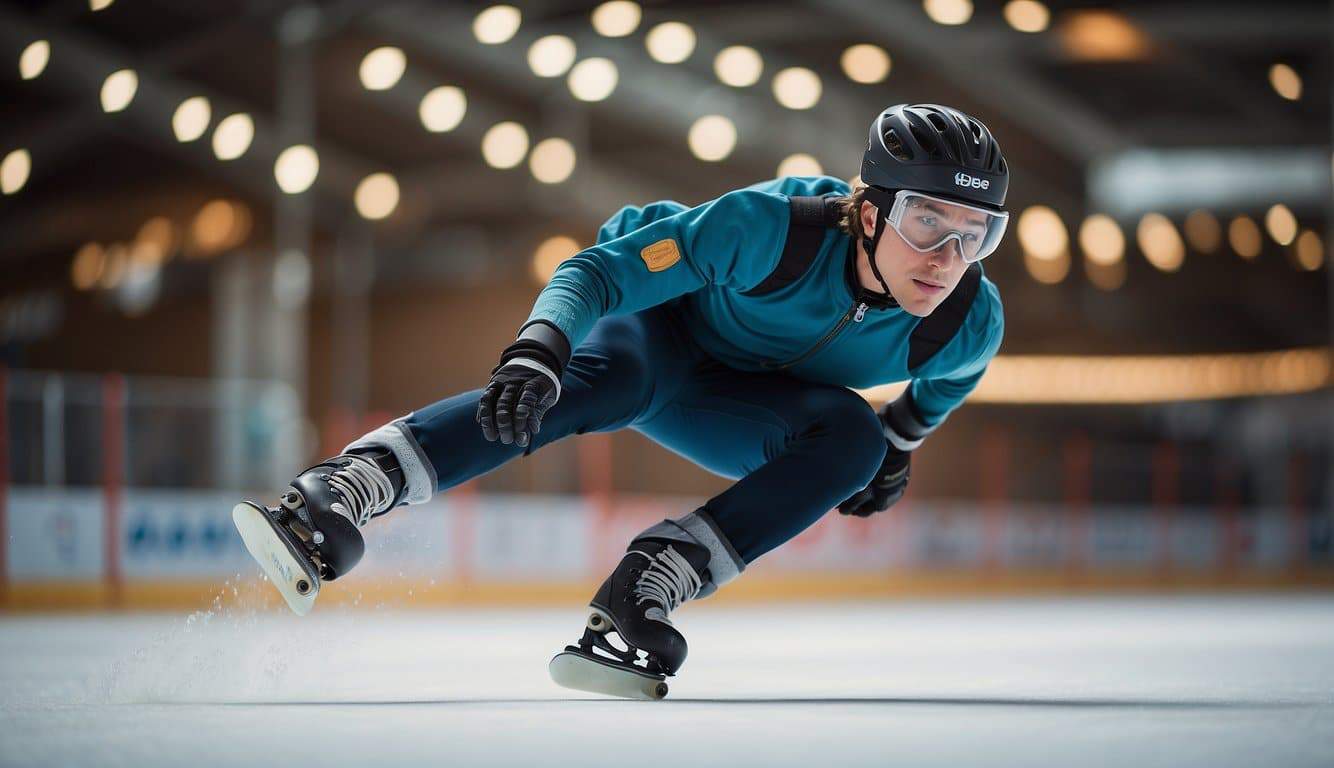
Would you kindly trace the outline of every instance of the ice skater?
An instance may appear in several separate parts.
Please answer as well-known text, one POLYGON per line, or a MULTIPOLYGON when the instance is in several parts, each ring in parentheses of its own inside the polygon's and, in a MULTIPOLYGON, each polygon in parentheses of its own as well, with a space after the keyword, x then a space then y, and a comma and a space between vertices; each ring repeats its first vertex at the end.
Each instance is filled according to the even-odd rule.
POLYGON ((560 264, 483 388, 455 395, 388 423, 298 476, 274 508, 240 503, 232 514, 247 547, 296 614, 310 611, 322 582, 347 575, 365 551, 360 527, 401 504, 414 504, 571 434, 633 429, 735 484, 694 511, 655 524, 633 538, 620 562, 593 597, 583 636, 551 660, 551 677, 562 686, 629 697, 661 698, 686 657, 687 643, 668 617, 683 602, 708 595, 737 577, 757 558, 794 537, 835 506, 842 514, 866 516, 885 510, 905 493, 912 453, 976 385, 1001 343, 1004 317, 997 289, 982 273, 980 261, 996 249, 1005 231, 1008 169, 996 139, 982 122, 948 106, 898 104, 873 120, 856 190, 832 177, 785 177, 742 188, 692 208, 671 201, 625 207, 602 226, 595 244, 560 264), (878 412, 852 389, 908 380, 908 389, 878 412))

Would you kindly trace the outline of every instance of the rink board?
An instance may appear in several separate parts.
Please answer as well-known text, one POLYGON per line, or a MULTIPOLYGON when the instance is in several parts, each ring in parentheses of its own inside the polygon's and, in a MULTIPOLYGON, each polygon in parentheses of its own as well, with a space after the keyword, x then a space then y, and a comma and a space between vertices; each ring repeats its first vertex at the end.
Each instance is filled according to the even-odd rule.
MULTIPOLYGON (((1104 507, 1094 511, 1053 506, 906 502, 867 520, 829 514, 797 538, 757 562, 727 593, 738 598, 865 596, 1100 589, 1318 586, 1332 583, 1328 523, 1282 508, 1223 514, 1212 508, 1104 507)), ((330 601, 424 603, 537 602, 578 599, 614 564, 632 536, 653 522, 695 508, 699 499, 625 496, 606 503, 577 496, 445 494, 424 505, 401 509, 367 527, 368 553, 353 577, 329 586, 330 601)), ((5 506, 4 605, 10 608, 117 605, 140 607, 192 605, 214 598, 225 585, 253 578, 256 572, 230 522, 230 506, 245 493, 128 489, 111 505, 100 490, 10 488, 5 506)))

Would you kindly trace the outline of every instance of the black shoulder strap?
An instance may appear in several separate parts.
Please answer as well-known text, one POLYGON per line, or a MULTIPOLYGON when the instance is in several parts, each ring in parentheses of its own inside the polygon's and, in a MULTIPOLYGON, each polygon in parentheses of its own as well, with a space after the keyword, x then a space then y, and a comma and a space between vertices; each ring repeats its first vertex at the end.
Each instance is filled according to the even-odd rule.
MULTIPOLYGON (((839 198, 835 196, 790 196, 789 227, 782 254, 776 268, 759 284, 741 295, 760 296, 772 293, 794 282, 805 274, 818 253, 827 229, 837 228, 841 214, 839 198)), ((982 268, 974 263, 966 271, 953 291, 931 314, 920 321, 910 337, 908 366, 911 371, 925 363, 955 336, 968 314, 980 286, 982 268)))
POLYGON ((912 371, 927 361, 949 342, 959 330, 968 314, 979 289, 981 278, 981 266, 975 263, 970 265, 951 294, 929 315, 920 321, 910 337, 908 363, 908 369, 912 371))
POLYGON ((794 196, 790 197, 789 226, 782 254, 776 267, 761 283, 741 294, 747 296, 760 296, 774 292, 797 280, 807 271, 817 254, 828 229, 837 227, 841 214, 837 197, 803 196, 794 196))

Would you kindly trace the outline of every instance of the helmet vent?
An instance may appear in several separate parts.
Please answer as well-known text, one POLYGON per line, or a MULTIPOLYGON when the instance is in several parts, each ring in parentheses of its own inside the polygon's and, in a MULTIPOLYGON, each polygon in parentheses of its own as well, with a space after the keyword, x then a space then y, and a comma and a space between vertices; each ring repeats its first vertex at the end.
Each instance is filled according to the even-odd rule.
POLYGON ((914 124, 910 124, 909 128, 914 139, 926 152, 929 157, 937 157, 940 153, 937 141, 925 130, 914 124))
POLYGON ((884 145, 891 155, 897 159, 903 161, 910 161, 912 158, 912 153, 904 145, 894 129, 889 129, 884 135, 884 145))
POLYGON ((948 127, 944 119, 936 112, 932 111, 927 113, 927 118, 936 129, 942 133, 946 133, 948 131, 948 127))

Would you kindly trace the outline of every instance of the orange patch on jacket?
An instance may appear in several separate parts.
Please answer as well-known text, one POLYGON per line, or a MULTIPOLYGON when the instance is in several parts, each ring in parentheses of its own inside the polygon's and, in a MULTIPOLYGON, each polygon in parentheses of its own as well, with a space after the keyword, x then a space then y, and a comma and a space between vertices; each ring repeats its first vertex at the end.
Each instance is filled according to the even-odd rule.
POLYGON ((657 272, 662 271, 676 264, 682 258, 676 240, 668 238, 654 243, 642 249, 640 255, 650 272, 657 272))

